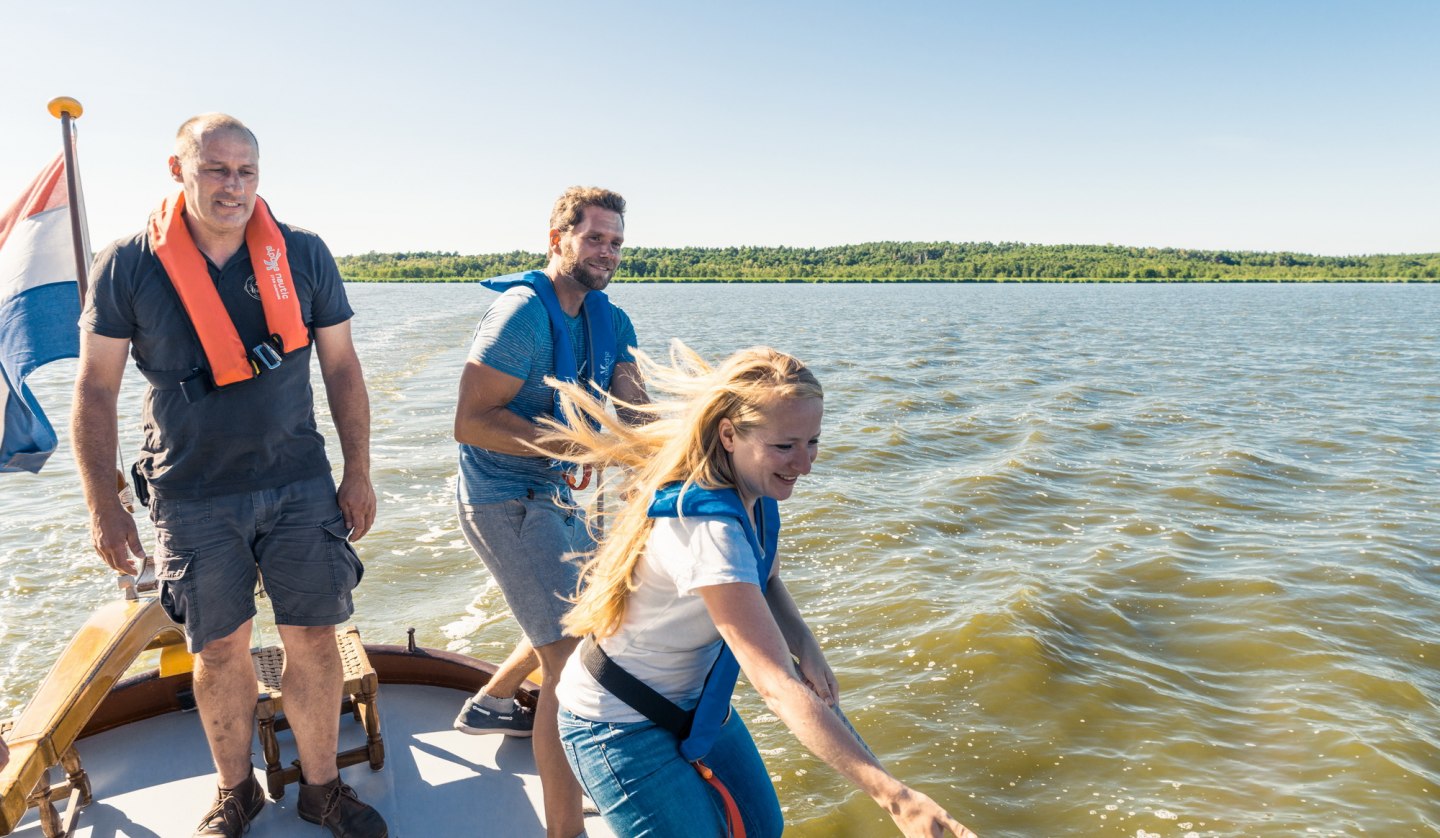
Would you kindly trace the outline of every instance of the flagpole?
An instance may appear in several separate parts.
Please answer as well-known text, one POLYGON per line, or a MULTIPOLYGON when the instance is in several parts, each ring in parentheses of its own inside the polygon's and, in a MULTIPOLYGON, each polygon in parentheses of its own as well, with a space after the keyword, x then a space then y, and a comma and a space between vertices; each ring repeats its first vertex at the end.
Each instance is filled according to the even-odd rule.
POLYGON ((85 251, 78 186, 79 182, 74 151, 72 121, 82 115, 83 107, 75 98, 61 96, 51 100, 47 106, 50 113, 61 121, 61 125, 65 172, 69 198, 68 202, 77 280, 80 302, 83 309, 87 293, 88 255, 85 251))
MULTIPOLYGON (((80 305, 83 311, 88 291, 89 255, 86 248, 87 237, 82 218, 82 203, 79 191, 79 180, 73 138, 73 120, 83 115, 83 107, 75 98, 62 96, 51 100, 47 106, 49 112, 61 121, 62 140, 76 276, 80 305)), ((116 486, 123 505, 128 511, 133 512, 133 493, 124 476, 123 463, 123 451, 117 446, 116 486)), ((127 598, 135 598, 135 578, 122 574, 120 585, 127 593, 127 598)))

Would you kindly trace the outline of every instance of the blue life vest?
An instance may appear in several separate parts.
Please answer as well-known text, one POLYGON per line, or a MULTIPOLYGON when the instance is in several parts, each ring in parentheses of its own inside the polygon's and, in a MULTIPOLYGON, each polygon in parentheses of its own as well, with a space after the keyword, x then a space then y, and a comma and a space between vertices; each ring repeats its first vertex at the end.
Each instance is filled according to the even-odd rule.
MULTIPOLYGON (((762 593, 766 590, 776 555, 780 522, 778 503, 774 499, 761 497, 754 506, 754 526, 734 488, 706 489, 692 485, 681 495, 682 483, 673 483, 658 490, 647 513, 650 518, 709 516, 734 518, 740 523, 754 552, 762 593)), ((680 752, 686 760, 693 761, 704 757, 717 737, 730 709, 730 701, 741 668, 733 653, 722 641, 721 650, 704 683, 699 701, 695 708, 689 734, 680 744, 680 752)))
MULTIPOLYGON (((589 387, 596 398, 603 400, 608 394, 618 353, 611 303, 603 292, 592 290, 587 293, 581 307, 586 336, 589 373, 586 378, 589 387)), ((480 284, 500 293, 516 285, 529 285, 545 308, 550 322, 553 350, 555 378, 576 384, 581 380, 567 323, 550 279, 543 271, 534 270, 487 279, 480 284)), ((563 422, 559 394, 556 390, 553 411, 556 420, 563 422)))

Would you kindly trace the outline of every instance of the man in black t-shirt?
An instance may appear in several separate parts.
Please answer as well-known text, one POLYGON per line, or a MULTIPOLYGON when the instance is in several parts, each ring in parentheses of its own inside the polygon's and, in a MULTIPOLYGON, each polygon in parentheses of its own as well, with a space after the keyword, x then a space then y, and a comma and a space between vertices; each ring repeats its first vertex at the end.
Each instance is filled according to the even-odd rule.
POLYGON ((257 195, 259 144, 242 122, 222 114, 204 114, 182 124, 168 169, 183 189, 160 206, 143 234, 111 244, 96 258, 84 314, 72 426, 95 549, 111 568, 135 575, 134 557, 146 557, 133 519, 113 492, 118 395, 129 350, 148 382, 143 413, 144 444, 135 472, 148 485, 162 607, 183 628, 195 662, 194 694, 218 775, 218 793, 196 836, 239 836, 263 807, 265 798, 249 761, 257 690, 250 655, 256 581, 262 574, 287 657, 282 683, 286 712, 299 750, 303 776, 297 809, 302 818, 328 827, 335 836, 386 836, 383 818, 338 779, 335 757, 343 676, 333 627, 349 619, 363 567, 350 543, 363 537, 374 521, 376 499, 369 475, 369 402, 350 331, 351 311, 334 260, 315 234, 275 222, 257 195), (309 371, 312 346, 317 357, 345 463, 338 491, 315 423, 309 371))

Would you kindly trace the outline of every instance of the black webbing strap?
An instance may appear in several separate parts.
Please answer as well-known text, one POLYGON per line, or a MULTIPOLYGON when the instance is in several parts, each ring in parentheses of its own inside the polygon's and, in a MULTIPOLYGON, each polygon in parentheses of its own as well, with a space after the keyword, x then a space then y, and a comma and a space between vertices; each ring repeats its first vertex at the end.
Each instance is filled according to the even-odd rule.
POLYGON ((139 370, 153 388, 157 390, 180 390, 187 403, 197 403, 215 389, 208 374, 202 368, 193 368, 189 370, 139 370))
POLYGON ((682 741, 688 736, 693 718, 693 711, 685 711, 613 661, 591 637, 587 636, 580 644, 580 658, 587 672, 608 691, 651 721, 675 735, 682 741))

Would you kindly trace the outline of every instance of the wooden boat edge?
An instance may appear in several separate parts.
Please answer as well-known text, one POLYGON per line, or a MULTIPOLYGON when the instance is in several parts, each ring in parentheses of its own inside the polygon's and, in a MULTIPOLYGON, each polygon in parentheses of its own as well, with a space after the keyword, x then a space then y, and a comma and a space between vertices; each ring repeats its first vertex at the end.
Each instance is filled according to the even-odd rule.
MULTIPOLYGON (((10 835, 26 814, 29 796, 45 774, 78 740, 149 718, 193 709, 193 675, 187 668, 167 675, 163 654, 160 668, 127 677, 122 677, 145 650, 184 644, 179 630, 153 598, 110 602, 97 609, 71 640, 6 738, 11 746, 11 762, 0 773, 0 835, 10 835)), ((494 676, 495 665, 457 653, 415 646, 412 642, 406 645, 363 644, 380 683, 441 687, 472 693, 494 676)), ((519 698, 533 707, 536 697, 535 687, 528 683, 519 698)))

